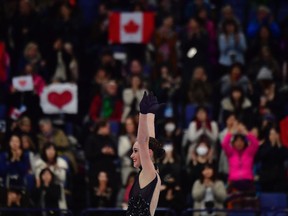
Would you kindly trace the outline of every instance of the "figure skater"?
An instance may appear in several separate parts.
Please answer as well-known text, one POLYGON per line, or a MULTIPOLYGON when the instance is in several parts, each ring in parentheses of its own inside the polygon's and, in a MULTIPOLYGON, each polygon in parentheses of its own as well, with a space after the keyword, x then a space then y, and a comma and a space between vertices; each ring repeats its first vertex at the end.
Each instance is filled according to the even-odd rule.
POLYGON ((131 189, 129 196, 128 208, 125 216, 153 216, 157 207, 160 192, 161 180, 159 176, 157 168, 154 164, 157 160, 163 156, 165 152, 162 147, 162 146, 155 138, 154 122, 155 114, 162 105, 158 103, 157 99, 152 93, 148 94, 145 92, 143 97, 140 103, 140 110, 138 128, 137 139, 133 146, 131 157, 133 161, 133 166, 140 169, 140 172, 136 175, 135 181, 131 189))

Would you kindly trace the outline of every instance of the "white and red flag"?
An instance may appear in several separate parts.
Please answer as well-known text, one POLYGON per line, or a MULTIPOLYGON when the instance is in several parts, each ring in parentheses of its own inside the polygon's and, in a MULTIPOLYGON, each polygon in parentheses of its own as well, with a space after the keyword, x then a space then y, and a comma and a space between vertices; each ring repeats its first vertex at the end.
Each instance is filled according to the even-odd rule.
POLYGON ((147 43, 149 42, 154 31, 154 24, 155 14, 151 12, 112 12, 109 17, 109 42, 112 43, 147 43))

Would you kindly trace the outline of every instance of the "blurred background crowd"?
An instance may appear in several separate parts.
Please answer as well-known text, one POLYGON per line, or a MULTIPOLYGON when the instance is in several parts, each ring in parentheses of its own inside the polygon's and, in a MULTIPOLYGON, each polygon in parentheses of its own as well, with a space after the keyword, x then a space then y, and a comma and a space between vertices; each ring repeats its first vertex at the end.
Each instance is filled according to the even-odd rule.
POLYGON ((288 88, 287 79, 288 41, 288 5, 287 1, 257 0, 104 0, 0 0, 0 207, 39 207, 68 208, 78 212, 87 207, 115 207, 126 208, 130 189, 137 171, 132 166, 130 157, 131 149, 136 137, 139 102, 145 90, 152 91, 165 106, 156 119, 156 137, 163 143, 166 155, 158 164, 162 181, 162 188, 158 206, 171 208, 178 212, 188 207, 203 208, 233 208, 236 204, 231 201, 234 194, 255 197, 248 205, 257 206, 257 193, 288 193, 288 88), (109 15, 112 11, 149 11, 155 12, 155 30, 149 44, 110 44, 108 40, 109 15), (78 114, 43 114, 38 100, 44 87, 52 83, 75 83, 78 87, 78 114), (20 75, 32 75, 34 91, 20 92, 12 87, 11 79, 20 75), (12 111, 16 108, 18 113, 12 111))

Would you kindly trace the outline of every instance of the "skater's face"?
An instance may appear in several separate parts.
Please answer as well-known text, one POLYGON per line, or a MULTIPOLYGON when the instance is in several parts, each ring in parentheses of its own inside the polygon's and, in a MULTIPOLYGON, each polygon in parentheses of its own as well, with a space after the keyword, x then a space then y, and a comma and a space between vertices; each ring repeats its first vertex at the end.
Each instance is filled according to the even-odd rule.
POLYGON ((135 168, 139 168, 141 165, 139 150, 139 146, 138 142, 134 142, 136 143, 133 145, 132 152, 131 156, 130 156, 133 161, 133 165, 135 168))

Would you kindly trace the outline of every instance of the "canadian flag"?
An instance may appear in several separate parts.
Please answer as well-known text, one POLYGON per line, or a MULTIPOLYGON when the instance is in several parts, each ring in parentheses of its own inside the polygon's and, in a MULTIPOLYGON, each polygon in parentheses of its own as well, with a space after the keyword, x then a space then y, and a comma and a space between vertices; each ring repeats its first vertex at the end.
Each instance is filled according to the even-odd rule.
POLYGON ((150 12, 125 12, 121 13, 117 12, 112 12, 109 17, 109 43, 145 43, 149 42, 153 33, 154 29, 154 13, 150 12))

